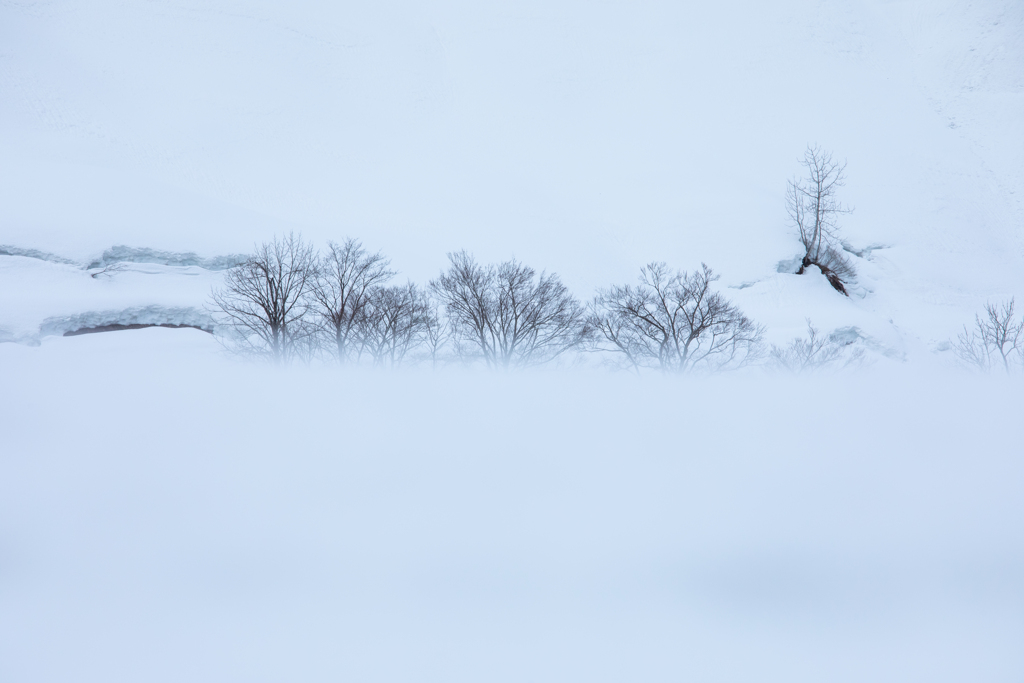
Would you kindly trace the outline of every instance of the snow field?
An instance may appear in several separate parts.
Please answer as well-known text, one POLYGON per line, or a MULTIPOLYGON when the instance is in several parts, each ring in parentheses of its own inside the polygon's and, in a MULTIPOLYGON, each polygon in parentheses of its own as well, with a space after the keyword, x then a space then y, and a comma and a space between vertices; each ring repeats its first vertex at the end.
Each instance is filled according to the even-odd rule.
POLYGON ((1024 509, 1018 385, 993 378, 873 372, 805 382, 749 376, 703 380, 562 372, 509 375, 274 369, 217 360, 211 336, 189 330, 146 330, 0 346, 6 376, 0 409, 5 448, 0 467, 0 679, 15 681, 337 680, 512 681, 531 680, 1012 681, 1024 673, 1018 651, 1024 632, 1024 509))

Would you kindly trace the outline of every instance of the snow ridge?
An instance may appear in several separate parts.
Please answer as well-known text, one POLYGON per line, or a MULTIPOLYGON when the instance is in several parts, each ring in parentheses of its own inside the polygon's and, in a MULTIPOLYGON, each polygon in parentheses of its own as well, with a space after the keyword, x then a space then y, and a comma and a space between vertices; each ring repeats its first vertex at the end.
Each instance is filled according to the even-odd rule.
POLYGON ((38 249, 17 247, 12 245, 0 245, 0 256, 18 256, 78 267, 87 270, 103 268, 119 263, 141 263, 182 267, 196 266, 213 271, 227 270, 244 262, 248 256, 241 254, 229 254, 204 258, 193 252, 175 252, 144 248, 129 247, 124 245, 116 245, 105 250, 100 257, 94 259, 87 263, 80 262, 38 249))
POLYGON ((43 337, 54 335, 61 336, 69 336, 107 329, 128 329, 151 326, 174 327, 190 327, 213 333, 216 327, 214 319, 208 312, 192 307, 167 307, 156 305, 128 308, 122 310, 94 311, 68 316, 60 316, 48 318, 41 324, 36 342, 43 337))
POLYGON ((36 249, 28 249, 7 245, 0 245, 0 256, 17 256, 42 260, 66 265, 81 266, 81 264, 69 259, 47 252, 36 249))
POLYGON ((217 271, 230 269, 244 262, 247 257, 242 254, 232 254, 203 258, 192 252, 174 252, 158 250, 147 248, 135 248, 122 245, 118 245, 105 250, 101 256, 88 264, 87 269, 103 268, 116 263, 146 263, 178 267, 196 266, 209 270, 217 271))

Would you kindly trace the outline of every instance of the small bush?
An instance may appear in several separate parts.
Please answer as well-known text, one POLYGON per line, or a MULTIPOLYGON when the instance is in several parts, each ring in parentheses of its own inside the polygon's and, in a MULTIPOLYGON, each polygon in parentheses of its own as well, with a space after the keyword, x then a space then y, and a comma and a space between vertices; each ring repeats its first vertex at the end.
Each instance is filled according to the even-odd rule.
POLYGON ((822 336, 809 320, 807 321, 808 334, 806 338, 796 338, 786 347, 772 346, 767 365, 772 369, 800 373, 844 367, 860 362, 863 358, 863 349, 851 349, 849 344, 840 341, 832 336, 822 336))
POLYGON ((985 371, 1000 364, 1008 374, 1024 364, 1024 321, 1017 322, 1015 314, 1015 302, 1012 297, 1007 303, 997 306, 990 303, 986 305, 984 315, 976 315, 974 328, 965 327, 951 347, 958 359, 964 366, 985 371))

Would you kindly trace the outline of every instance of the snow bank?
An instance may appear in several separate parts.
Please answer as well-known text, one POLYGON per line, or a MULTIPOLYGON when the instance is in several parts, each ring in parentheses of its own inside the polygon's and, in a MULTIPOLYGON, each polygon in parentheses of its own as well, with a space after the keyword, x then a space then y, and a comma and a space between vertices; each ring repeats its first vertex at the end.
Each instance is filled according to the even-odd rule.
MULTIPOLYGON (((213 320, 206 307, 212 289, 220 284, 223 272, 189 264, 194 255, 161 253, 150 250, 111 250, 105 253, 104 268, 85 269, 89 264, 52 255, 48 258, 30 253, 0 256, 0 341, 36 344, 46 335, 60 335, 85 328, 109 325, 155 324, 196 326, 204 330, 214 330, 213 320), (133 257, 141 260, 112 260, 113 255, 133 257), (178 261, 177 265, 161 265, 161 261, 178 261), (111 269, 112 264, 122 267, 111 269)), ((212 267, 229 263, 235 257, 218 257, 197 260, 212 267)))
POLYGON ((78 265, 75 261, 47 252, 31 248, 24 248, 7 245, 0 245, 0 256, 18 256, 43 260, 66 265, 78 265))
POLYGON ((208 311, 192 308, 168 308, 157 306, 147 306, 116 311, 106 311, 90 312, 69 316, 47 318, 40 326, 39 333, 40 337, 54 335, 71 336, 92 331, 98 328, 124 326, 158 326, 189 327, 212 333, 217 325, 208 311))

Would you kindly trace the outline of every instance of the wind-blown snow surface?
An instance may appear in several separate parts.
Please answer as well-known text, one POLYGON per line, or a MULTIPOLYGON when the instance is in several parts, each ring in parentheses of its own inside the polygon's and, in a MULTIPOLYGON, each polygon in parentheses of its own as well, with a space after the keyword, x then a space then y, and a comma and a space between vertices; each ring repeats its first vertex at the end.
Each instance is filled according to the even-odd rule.
POLYGON ((147 330, 44 340, 42 347, 0 345, 5 378, 0 407, 0 678, 5 681, 575 681, 1019 681, 1024 674, 1024 511, 1019 384, 961 376, 943 380, 892 372, 805 382, 723 377, 702 381, 601 374, 470 375, 302 372, 211 361, 214 340, 198 331, 147 330))
POLYGON ((1016 0, 885 0, 754 2, 523 2, 510 6, 452 2, 343 3, 247 1, 73 2, 55 1, 5 3, 0 9, 0 243, 90 261, 111 245, 217 254, 243 252, 274 233, 294 227, 316 241, 353 235, 390 255, 403 275, 421 281, 438 273, 446 252, 466 248, 486 261, 516 256, 539 269, 556 270, 585 299, 598 286, 633 280, 640 265, 658 259, 688 270, 705 261, 721 272, 733 298, 779 342, 800 332, 809 316, 824 330, 854 326, 892 357, 915 359, 936 350, 986 302, 1024 293, 1024 6, 1016 0), (782 204, 786 180, 800 171, 796 160, 811 141, 850 161, 842 199, 857 208, 843 223, 851 249, 881 246, 856 263, 862 273, 851 301, 821 290, 821 283, 775 271, 799 251, 782 204))

